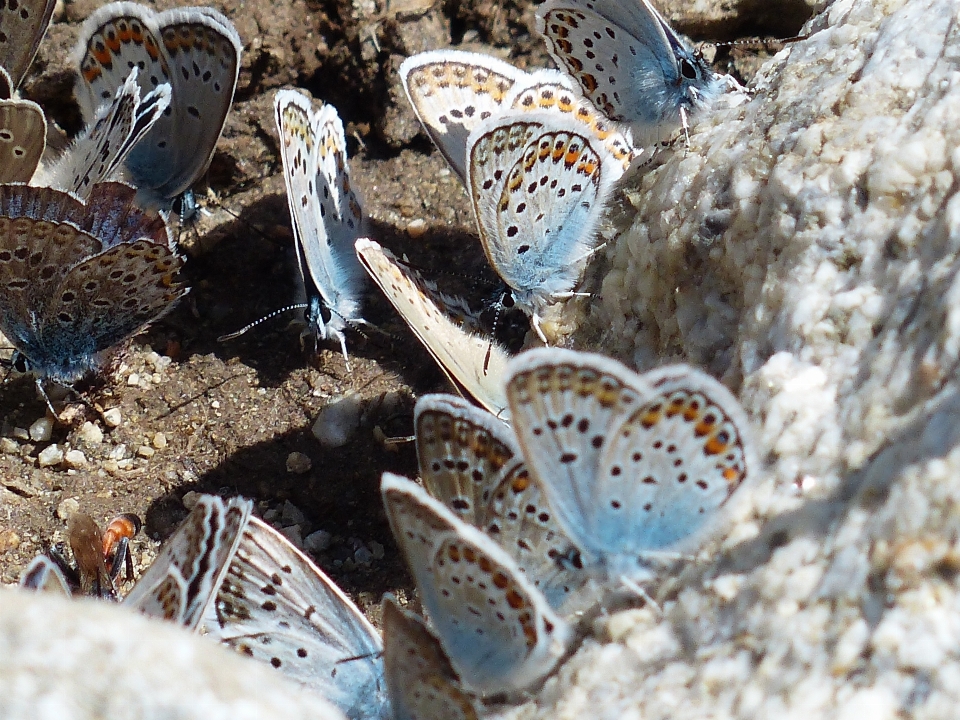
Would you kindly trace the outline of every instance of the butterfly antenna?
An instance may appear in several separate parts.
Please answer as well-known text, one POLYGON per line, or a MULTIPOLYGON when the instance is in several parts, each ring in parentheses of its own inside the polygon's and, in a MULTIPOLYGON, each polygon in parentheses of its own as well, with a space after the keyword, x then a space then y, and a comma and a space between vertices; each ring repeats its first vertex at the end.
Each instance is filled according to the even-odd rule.
POLYGON ((242 335, 248 331, 264 322, 273 318, 281 314, 292 310, 305 309, 308 307, 306 303, 299 303, 286 306, 276 310, 243 327, 237 331, 219 336, 217 339, 218 343, 233 339, 242 335))

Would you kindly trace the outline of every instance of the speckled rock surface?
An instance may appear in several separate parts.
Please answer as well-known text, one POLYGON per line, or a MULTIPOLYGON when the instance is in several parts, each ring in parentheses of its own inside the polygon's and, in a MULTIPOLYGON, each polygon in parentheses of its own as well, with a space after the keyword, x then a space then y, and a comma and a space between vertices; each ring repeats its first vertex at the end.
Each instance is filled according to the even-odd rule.
POLYGON ((170 625, 141 617, 127 609, 92 600, 72 600, 6 588, 0 590, 0 716, 6 720, 92 720, 106 718, 129 718, 139 720, 248 720, 288 719, 343 720, 343 715, 327 703, 301 690, 268 667, 170 625))
POLYGON ((954 718, 960 705, 960 513, 960 401, 956 373, 960 341, 960 195, 960 27, 954 0, 839 0, 810 24, 811 37, 782 51, 759 75, 752 100, 699 121, 689 148, 639 180, 629 195, 638 212, 632 226, 610 251, 609 271, 584 335, 601 334, 604 348, 643 369, 677 357, 701 364, 736 388, 756 424, 761 455, 767 462, 725 538, 652 592, 663 606, 662 619, 645 610, 616 615, 596 632, 527 714, 548 718, 728 718, 954 718))

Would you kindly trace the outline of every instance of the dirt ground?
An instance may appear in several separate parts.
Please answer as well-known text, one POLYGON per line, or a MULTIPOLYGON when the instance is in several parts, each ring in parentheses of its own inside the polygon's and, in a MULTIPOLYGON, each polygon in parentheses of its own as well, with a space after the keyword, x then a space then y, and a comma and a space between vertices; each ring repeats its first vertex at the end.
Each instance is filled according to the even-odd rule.
MULTIPOLYGON (((301 350, 295 313, 269 321, 236 340, 220 344, 217 337, 295 300, 298 282, 272 110, 273 92, 282 86, 296 86, 338 107, 347 129, 353 180, 370 220, 369 236, 424 268, 454 269, 470 279, 465 288, 479 298, 496 286, 480 249, 464 191, 419 129, 395 72, 405 55, 448 46, 493 53, 525 68, 551 64, 533 31, 534 5, 526 1, 449 0, 444 4, 405 0, 384 5, 382 0, 263 0, 257 3, 229 0, 215 6, 232 19, 245 43, 237 95, 208 177, 196 190, 213 194, 198 225, 180 230, 192 291, 174 312, 128 345, 100 380, 83 390, 100 409, 119 408, 121 423, 113 429, 83 405, 70 405, 47 442, 25 439, 25 431, 46 412, 30 377, 9 376, 0 390, 0 583, 14 583, 31 557, 64 539, 64 517, 71 500, 101 523, 122 512, 134 512, 146 521, 133 555, 141 568, 186 514, 183 497, 193 492, 252 497, 259 515, 301 538, 321 529, 331 535, 329 546, 313 557, 364 609, 375 607, 384 591, 409 592, 410 584, 387 526, 377 490, 384 470, 415 475, 413 443, 386 446, 380 438, 410 435, 414 399, 422 393, 447 390, 441 371, 371 283, 363 316, 386 334, 349 332, 350 371, 336 346, 324 346, 316 358, 301 350), (348 393, 356 393, 363 406, 362 423, 349 443, 336 450, 324 449, 310 431, 321 407, 348 393), (40 468, 37 456, 52 443, 64 450, 81 450, 86 462, 40 468)), ((60 8, 22 89, 69 135, 79 130, 79 114, 70 92, 73 75, 68 60, 81 21, 102 3, 80 0, 60 8)), ((800 15, 789 26, 759 28, 748 19, 722 37, 707 37, 700 28, 678 25, 696 39, 733 40, 739 33, 790 35, 800 28, 800 15)), ((743 79, 756 64, 755 54, 738 51, 733 58, 743 79)), ((157 10, 184 3, 159 2, 157 10)))

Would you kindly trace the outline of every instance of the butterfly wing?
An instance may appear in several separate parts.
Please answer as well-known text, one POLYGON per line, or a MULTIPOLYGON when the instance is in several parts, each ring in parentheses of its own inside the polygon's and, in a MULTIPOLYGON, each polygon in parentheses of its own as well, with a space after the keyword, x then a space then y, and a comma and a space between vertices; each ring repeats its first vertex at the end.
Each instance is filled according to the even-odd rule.
POLYGON ((163 116, 128 156, 126 167, 138 188, 147 187, 164 203, 187 190, 207 171, 233 99, 238 77, 242 43, 231 22, 224 16, 208 8, 201 12, 191 9, 169 10, 157 16, 161 39, 161 54, 165 56, 172 80, 172 112, 163 116))
POLYGON ((68 191, 83 199, 87 198, 95 186, 110 177, 132 149, 160 117, 170 103, 170 86, 164 83, 141 100, 141 90, 137 82, 138 68, 134 67, 115 95, 111 104, 101 106, 92 122, 53 166, 43 172, 35 183, 68 191))
POLYGON ((11 90, 15 90, 19 85, 35 55, 49 23, 56 5, 56 0, 19 0, 15 2, 4 3, 0 9, 0 65, 9 73, 11 90))
POLYGON ((465 331, 439 308, 437 295, 417 273, 402 266, 391 253, 369 239, 362 238, 356 242, 357 253, 364 267, 437 362, 458 391, 471 398, 498 417, 506 419, 506 401, 502 386, 502 374, 509 356, 503 348, 494 341, 465 331))
POLYGON ((216 496, 202 496, 183 523, 162 547, 156 559, 144 573, 122 602, 147 615, 170 620, 190 630, 195 630, 212 602, 241 540, 243 530, 249 520, 252 503, 241 498, 232 498, 225 502, 216 496))
POLYGON ((693 109, 716 92, 717 79, 700 57, 691 52, 647 0, 549 0, 537 10, 537 31, 545 38, 550 55, 576 81, 584 95, 611 120, 631 124, 639 142, 657 141, 681 124, 681 109, 693 109))
POLYGON ((19 586, 26 589, 50 592, 68 597, 73 596, 68 582, 61 569, 51 558, 45 555, 37 555, 27 566, 20 575, 19 586))
POLYGON ((350 718, 389 718, 384 692, 382 648, 377 632, 345 594, 304 555, 275 530, 253 517, 243 532, 238 549, 217 595, 214 618, 210 616, 206 623, 208 634, 246 654, 268 663, 315 691, 337 706, 350 718))
POLYGON ((46 132, 46 123, 42 109, 31 101, 19 99, 2 99, 0 103, 0 183, 27 182, 31 179, 39 163, 45 148, 46 132))
POLYGON ((297 256, 307 292, 311 318, 324 338, 332 336, 341 338, 345 321, 358 319, 362 275, 353 246, 360 228, 362 212, 350 186, 345 141, 342 124, 334 108, 326 104, 315 114, 310 100, 301 93, 282 89, 276 95, 274 104, 291 219, 298 250, 297 256), (332 311, 326 325, 320 315, 320 306, 332 311))
POLYGON ((461 521, 443 505, 411 481, 385 473, 381 487, 391 526, 416 580, 421 600, 450 662, 467 685, 481 694, 493 694, 531 687, 550 673, 565 651, 572 634, 565 622, 552 611, 545 599, 504 551, 481 531, 461 521))
POLYGON ((528 112, 556 112, 575 119, 577 123, 589 129, 595 138, 603 144, 611 158, 621 165, 625 173, 640 156, 642 152, 634 147, 628 132, 622 132, 604 115, 597 111, 593 105, 573 91, 566 76, 554 71, 540 71, 532 75, 526 85, 515 87, 509 102, 510 109, 528 112))
POLYGON ((501 60, 482 54, 448 50, 421 53, 407 58, 400 66, 400 76, 409 100, 423 127, 454 171, 465 181, 466 175, 466 140, 472 130, 483 121, 501 111, 515 84, 524 82, 528 74, 501 60))
POLYGON ((622 165, 611 159, 602 143, 595 139, 587 127, 560 113, 506 113, 479 126, 468 139, 468 189, 486 256, 503 280, 515 291, 515 300, 532 314, 574 288, 582 272, 584 262, 596 245, 596 234, 603 207, 623 171, 622 165))
POLYGON ((636 560, 645 553, 689 547, 697 542, 753 468, 748 422, 735 397, 719 382, 697 369, 682 364, 658 369, 642 376, 652 389, 639 405, 617 422, 602 448, 594 481, 589 488, 593 511, 586 519, 584 531, 590 533, 596 545, 615 557, 622 557, 625 568, 636 567, 636 560))
POLYGON ((391 700, 394 720, 477 720, 480 716, 480 707, 463 688, 440 644, 421 619, 399 607, 392 595, 386 594, 383 600, 384 658, 386 684, 391 700))
POLYGON ((583 589, 589 580, 576 549, 557 523, 538 484, 528 471, 512 434, 507 426, 490 415, 453 396, 427 395, 419 399, 415 408, 416 443, 421 476, 425 489, 464 521, 478 527, 499 543, 546 598, 550 606, 567 615, 594 601, 583 589))
POLYGON ((642 379, 617 362, 599 355, 550 348, 533 350, 523 354, 509 365, 506 390, 514 423, 513 427, 531 471, 538 480, 560 525, 577 546, 599 560, 601 555, 592 535, 591 519, 596 511, 591 491, 603 449, 618 419, 638 407, 649 391, 642 379))

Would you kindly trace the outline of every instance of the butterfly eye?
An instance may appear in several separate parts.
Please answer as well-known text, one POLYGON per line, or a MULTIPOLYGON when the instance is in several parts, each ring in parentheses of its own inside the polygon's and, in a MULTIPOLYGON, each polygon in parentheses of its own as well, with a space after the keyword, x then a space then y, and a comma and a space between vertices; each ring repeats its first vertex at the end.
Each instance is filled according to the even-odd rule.
POLYGON ((698 75, 694 65, 690 61, 683 57, 679 62, 679 67, 680 73, 685 79, 692 80, 696 80, 698 75))

